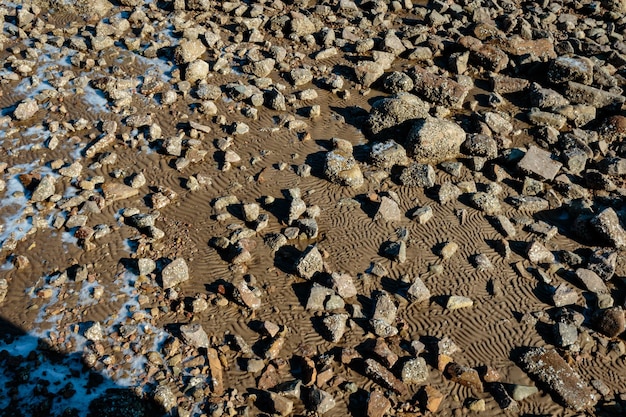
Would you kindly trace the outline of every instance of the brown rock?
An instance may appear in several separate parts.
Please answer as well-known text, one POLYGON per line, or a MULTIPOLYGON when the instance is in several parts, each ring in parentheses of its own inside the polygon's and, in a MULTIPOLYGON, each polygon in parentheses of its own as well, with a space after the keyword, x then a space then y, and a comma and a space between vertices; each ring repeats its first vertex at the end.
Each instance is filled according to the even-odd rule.
POLYGON ((365 359, 365 374, 370 378, 385 388, 390 389, 399 394, 404 395, 408 393, 408 389, 404 383, 395 377, 392 372, 385 368, 384 366, 372 359, 365 359))
POLYGON ((420 96, 434 104, 449 107, 459 108, 463 105, 464 100, 468 93, 468 88, 449 78, 437 75, 425 70, 416 65, 413 70, 414 91, 420 96))
POLYGON ((440 405, 444 398, 444 394, 435 388, 429 385, 426 385, 420 395, 422 402, 424 408, 432 413, 436 413, 439 409, 440 405))
POLYGON ((602 311, 598 313, 595 323, 599 331, 609 337, 617 337, 626 330, 626 319, 624 311, 621 307, 614 307, 602 311))
POLYGON ((376 390, 370 393, 367 404, 367 417, 383 417, 391 407, 391 403, 382 392, 376 390))
POLYGON ((383 338, 377 338, 372 348, 372 352, 379 357, 383 364, 389 368, 391 368, 396 363, 398 359, 398 355, 393 353, 383 338))
POLYGON ((452 381, 456 382, 462 385, 473 389, 479 392, 483 392, 483 385, 481 381, 478 373, 475 369, 457 364, 453 362, 446 367, 446 371, 452 381))
POLYGON ((259 378, 257 383, 257 387, 262 390, 265 390, 273 388, 280 382, 280 377, 276 368, 276 367, 271 364, 269 364, 265 369, 259 378))
POLYGON ((221 396, 224 392, 222 363, 221 362, 216 349, 212 348, 207 348, 207 358, 209 363, 209 367, 211 375, 211 384, 212 392, 217 396, 221 396))

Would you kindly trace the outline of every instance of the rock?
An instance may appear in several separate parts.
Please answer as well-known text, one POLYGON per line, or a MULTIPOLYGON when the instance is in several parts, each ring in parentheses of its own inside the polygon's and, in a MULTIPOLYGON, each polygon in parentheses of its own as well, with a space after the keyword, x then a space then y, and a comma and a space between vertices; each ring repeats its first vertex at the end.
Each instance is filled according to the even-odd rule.
POLYGON ((374 217, 374 220, 395 221, 399 221, 402 219, 403 215, 398 205, 395 201, 388 197, 384 196, 381 200, 379 207, 374 217))
POLYGON ((560 170, 562 164, 552 159, 550 152, 545 151, 535 146, 531 146, 518 164, 518 168, 522 171, 530 175, 533 175, 543 180, 552 180, 560 170))
POLYGON ((416 276, 413 282, 407 291, 407 296, 411 301, 416 302, 421 302, 429 300, 431 296, 431 294, 429 290, 424 283, 420 278, 416 276))
POLYGON ((434 186, 436 178, 435 170, 432 166, 427 164, 413 163, 403 170, 399 178, 401 183, 404 185, 417 187, 428 188, 434 186))
POLYGON ((359 61, 354 68, 354 70, 357 82, 361 84, 365 88, 369 87, 379 79, 384 73, 384 67, 380 63, 371 61, 359 61))
POLYGON ((55 193, 55 179, 50 175, 46 175, 41 178, 39 183, 33 192, 31 197, 31 201, 36 202, 42 202, 46 200, 50 197, 55 193))
POLYGON ((353 278, 349 274, 345 273, 341 273, 333 272, 330 279, 331 286, 336 293, 341 297, 345 299, 353 297, 357 295, 357 291, 354 285, 353 278))
POLYGON ((498 213, 501 211, 501 207, 499 199, 494 195, 489 193, 483 192, 475 192, 470 197, 470 202, 476 209, 480 210, 489 215, 493 215, 498 213))
POLYGON ((495 382, 490 384, 489 390, 492 395, 502 410, 515 413, 519 413, 519 407, 517 403, 509 394, 509 393, 505 387, 505 385, 499 382, 495 382))
POLYGON ((97 342, 103 340, 104 334, 100 322, 91 322, 85 330, 83 334, 86 339, 93 342, 97 342))
POLYGON ((272 58, 267 58, 257 61, 253 61, 248 64, 243 66, 242 70, 246 73, 253 75, 260 78, 267 77, 269 76, 274 68, 276 61, 272 58))
POLYGON ((26 99, 18 104, 14 111, 13 115, 15 119, 20 120, 25 120, 29 119, 34 116, 39 109, 38 103, 32 99, 26 99))
POLYGON ((559 286, 557 286, 552 296, 553 302, 556 307, 563 307, 569 305, 575 304, 578 300, 578 293, 573 289, 562 282, 559 286))
POLYGON ((206 48, 199 39, 187 40, 189 39, 182 39, 179 44, 174 51, 174 59, 178 65, 187 64, 192 62, 198 59, 206 52, 206 48))
POLYGON ((419 384, 423 383, 427 380, 429 376, 429 372, 425 360, 421 356, 416 358, 410 359, 402 364, 401 373, 401 380, 405 383, 410 383, 419 384))
POLYGON ((467 297, 461 296, 454 296, 454 295, 449 297, 446 303, 446 308, 449 310, 456 310, 456 309, 472 307, 474 301, 467 297))
POLYGON ((387 292, 383 291, 377 291, 374 293, 373 300, 374 309, 373 312, 372 319, 376 320, 379 319, 392 326, 395 322, 397 312, 397 308, 394 303, 392 298, 387 292))
MULTIPOLYGON (((498 148, 496 140, 484 134, 475 134, 473 135, 469 135, 467 139, 463 143, 461 149, 466 155, 485 157, 491 159, 496 157, 498 152, 498 148)), ((487 113, 488 115, 494 113, 487 113)))
POLYGON ((379 142, 374 144, 370 153, 370 158, 372 165, 379 168, 389 170, 396 165, 407 166, 408 160, 406 150, 392 139, 385 142, 379 142))
POLYGON ((414 90, 418 96, 422 97, 434 104, 448 107, 461 108, 470 89, 449 78, 434 74, 418 66, 414 66, 412 72, 414 90))
POLYGON ((168 386, 164 385, 158 385, 155 390, 153 394, 153 398, 156 404, 157 404, 166 412, 170 412, 177 404, 176 397, 168 386))
POLYGON ((598 330, 605 335, 612 338, 617 337, 626 330, 626 319, 624 311, 621 307, 613 307, 601 311, 596 314, 595 321, 595 325, 598 330))
POLYGON ((516 401, 521 401, 532 395, 538 393, 537 387, 514 384, 511 390, 511 394, 512 398, 516 401))
POLYGON ((267 91, 264 95, 265 104, 271 109, 279 111, 286 111, 286 101, 284 95, 279 91, 275 88, 270 89, 272 90, 267 91))
POLYGON ((547 76, 548 81, 554 84, 561 84, 569 81, 573 81, 587 85, 591 85, 593 81, 594 65, 590 58, 582 57, 568 57, 562 56, 551 61, 547 76))
POLYGON ((288 223, 291 224, 296 220, 303 214, 305 213, 307 208, 305 203, 302 199, 298 197, 294 197, 290 202, 288 217, 288 223))
POLYGON ((363 185, 364 181, 364 178, 359 166, 352 154, 351 150, 348 152, 342 149, 336 149, 327 153, 324 163, 324 176, 330 181, 337 184, 349 187, 357 188, 363 185))
POLYGON ((247 307, 254 310, 259 308, 261 305, 261 299, 253 292, 245 281, 241 280, 234 287, 234 298, 242 304, 247 307))
POLYGON ((307 398, 307 408, 311 410, 320 415, 325 413, 329 411, 335 407, 336 403, 332 395, 327 392, 316 387, 312 387, 309 391, 307 398))
POLYGON ((305 308, 305 309, 310 310, 324 310, 324 304, 327 298, 334 295, 334 291, 326 287, 320 285, 316 283, 314 283, 310 291, 305 308))
POLYGON ((327 340, 336 343, 340 340, 345 332, 346 328, 346 323, 349 317, 347 314, 333 314, 335 315, 330 315, 323 318, 322 322, 324 326, 327 340))
POLYGON ((469 399, 467 403, 467 407, 470 411, 475 412, 482 412, 486 410, 485 401, 482 399, 469 399))
POLYGON ((394 71, 395 72, 388 73, 383 81, 383 89, 388 92, 392 94, 403 92, 408 92, 412 90, 414 86, 413 81, 410 76, 402 72, 394 71))
POLYGON ((190 63, 187 67, 185 71, 185 80, 193 83, 197 81, 206 79, 209 73, 209 64, 203 60, 197 59, 190 63))
POLYGON ((459 187, 451 182, 445 181, 439 188, 437 196, 440 204, 444 205, 457 200, 457 199, 462 193, 459 187))
POLYGON ((211 376, 210 383, 213 395, 220 396, 224 393, 223 374, 223 370, 222 363, 219 357, 217 350, 209 347, 206 354, 209 366, 210 376, 211 376))
POLYGON ((387 398, 385 394, 378 390, 375 390, 370 393, 367 403, 367 408, 366 413, 367 417, 384 417, 391 407, 391 402, 387 398))
POLYGON ((306 279, 311 279, 315 273, 323 271, 323 258, 316 245, 309 245, 305 250, 297 261, 296 260, 295 269, 299 276, 306 279))
POLYGON ((175 287, 181 283, 186 281, 190 278, 187 264, 183 258, 177 258, 167 265, 163 269, 161 273, 161 277, 163 289, 167 289, 175 287))
POLYGON ((555 350, 541 347, 528 349, 520 358, 520 363, 523 369, 531 376, 547 386, 550 391, 567 406, 577 411, 592 407, 596 404, 597 399, 591 388, 585 382, 555 350))
POLYGON ((413 94, 405 93, 399 93, 393 96, 380 99, 374 102, 370 112, 365 122, 365 131, 371 136, 376 137, 380 137, 386 140, 390 138, 404 138, 410 129, 414 120, 427 117, 430 106, 425 102, 413 94))
POLYGON ((433 216, 433 211, 431 207, 429 206, 426 206, 418 208, 412 212, 411 218, 415 220, 420 224, 426 224, 433 216))
POLYGON ((583 268, 578 268, 575 273, 578 280, 582 283, 583 287, 589 291, 597 294, 602 293, 608 293, 609 291, 605 283, 600 276, 591 270, 583 268))
POLYGON ((104 197, 108 203, 133 197, 139 194, 139 189, 133 188, 124 184, 120 183, 107 182, 102 185, 102 190, 104 197))
POLYGON ((455 242, 448 242, 442 246, 440 250, 439 254, 443 260, 447 260, 451 258, 457 251, 459 247, 459 245, 455 242))
POLYGON ((613 208, 610 207, 605 209, 596 216, 591 219, 590 223, 593 229, 604 241, 620 250, 626 248, 626 232, 622 227, 616 212, 613 208))
POLYGON ((624 96, 606 91, 600 89, 575 82, 569 81, 567 84, 565 91, 565 97, 569 99, 572 102, 578 104, 584 104, 599 108, 609 107, 610 108, 620 108, 626 100, 624 96))
POLYGON ((193 323, 180 326, 180 332, 183 342, 190 346, 197 348, 208 348, 210 345, 208 336, 201 324, 197 323, 193 323))
POLYGON ((289 29, 292 34, 302 37, 314 33, 316 29, 314 23, 305 15, 301 13, 297 12, 291 12, 291 18, 289 21, 289 29))
POLYGON ((551 251, 548 250, 544 245, 537 241, 531 241, 528 245, 526 251, 528 259, 532 262, 536 264, 551 264, 555 262, 555 258, 551 251))
POLYGON ((466 137, 465 131, 455 123, 444 119, 429 117, 415 122, 407 137, 406 149, 408 154, 420 162, 425 163, 431 163, 435 164, 458 156, 460 152, 460 148, 466 137))
POLYGON ((289 399, 282 395, 272 392, 268 393, 271 406, 272 413, 285 417, 291 414, 293 409, 293 401, 289 399))
POLYGON ((408 393, 408 389, 404 383, 396 378, 391 371, 387 370, 384 366, 372 359, 365 359, 365 374, 370 378, 385 388, 390 389, 401 395, 404 395, 408 393))
POLYGON ((389 347, 383 338, 378 338, 373 344, 370 348, 373 354, 388 368, 392 368, 398 359, 398 355, 395 354, 389 347))
POLYGON ((427 384, 420 393, 421 402, 424 408, 432 413, 436 413, 439 409, 440 405, 444 398, 444 395, 440 391, 433 387, 427 384))
POLYGON ((515 237, 516 233, 516 229, 511 222, 506 216, 498 215, 493 218, 499 230, 503 235, 504 237, 509 238, 515 237))

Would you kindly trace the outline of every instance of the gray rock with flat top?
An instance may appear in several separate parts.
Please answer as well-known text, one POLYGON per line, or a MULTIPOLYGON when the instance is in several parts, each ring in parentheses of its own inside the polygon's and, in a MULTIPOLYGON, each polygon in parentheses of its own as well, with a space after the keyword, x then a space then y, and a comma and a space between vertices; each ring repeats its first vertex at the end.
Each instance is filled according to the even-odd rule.
POLYGON ((518 164, 518 168, 525 173, 538 177, 544 180, 552 180, 558 173, 562 165, 560 162, 553 160, 550 152, 541 149, 535 146, 531 146, 518 164))
POLYGON ((187 264, 183 258, 177 258, 165 267, 163 269, 161 273, 162 285, 164 289, 172 288, 181 283, 189 280, 189 273, 187 264))

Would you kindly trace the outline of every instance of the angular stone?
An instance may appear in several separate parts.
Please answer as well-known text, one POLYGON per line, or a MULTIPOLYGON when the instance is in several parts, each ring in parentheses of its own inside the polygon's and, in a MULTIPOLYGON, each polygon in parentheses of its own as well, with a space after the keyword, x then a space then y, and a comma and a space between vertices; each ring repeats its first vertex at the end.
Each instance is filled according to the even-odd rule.
POLYGON ((291 414, 293 409, 293 401, 289 399, 282 395, 273 392, 269 392, 268 394, 271 405, 272 412, 277 415, 285 417, 291 414))
POLYGON ((35 115, 39 108, 38 104, 35 100, 31 99, 26 99, 18 104, 14 111, 14 115, 15 119, 20 120, 24 120, 29 119, 35 115))
POLYGON ((336 404, 335 400, 331 394, 327 392, 316 387, 312 387, 309 392, 308 397, 307 408, 315 412, 320 415, 324 414, 334 408, 336 404))
POLYGON ((349 317, 347 314, 333 314, 335 315, 330 315, 323 318, 322 322, 325 328, 325 336, 330 342, 336 343, 340 340, 345 332, 346 328, 346 323, 349 317))
POLYGON ((400 138, 405 137, 411 127, 414 120, 428 117, 429 105, 418 97, 412 94, 406 93, 399 93, 393 96, 380 99, 375 101, 369 114, 365 122, 365 129, 371 136, 378 137, 384 136, 385 141, 391 137, 396 137, 400 138))
POLYGON ((396 221, 400 221, 402 219, 403 215, 398 205, 395 201, 388 197, 384 196, 381 200, 378 210, 374 216, 374 220, 396 221))
POLYGON ((354 285, 353 278, 349 274, 345 273, 332 273, 330 278, 331 286, 340 297, 345 298, 349 298, 353 297, 357 295, 357 291, 354 285))
POLYGON ((436 413, 439 409, 441 403, 445 397, 440 391, 430 385, 426 385, 420 395, 422 404, 424 408, 432 413, 436 413))
POLYGON ((552 297, 555 307, 563 307, 569 305, 576 304, 579 297, 576 291, 562 282, 559 286, 557 286, 552 297))
POLYGON ((253 292, 245 281, 241 280, 234 287, 234 296, 240 303, 253 310, 258 309, 261 305, 261 299, 253 292))
POLYGON ((579 411, 594 406, 598 400, 592 390, 576 371, 554 350, 541 347, 531 348, 520 357, 520 364, 529 375, 546 385, 552 393, 566 405, 574 410, 579 411))
POLYGON ((590 223, 594 231, 606 242, 620 250, 626 248, 626 232, 622 227, 616 212, 613 208, 609 207, 604 210, 596 216, 591 219, 590 223))
POLYGON ((405 383, 412 383, 419 384, 423 383, 428 379, 429 375, 429 371, 425 360, 421 356, 416 358, 410 359, 402 364, 401 373, 401 380, 405 383))
POLYGON ((431 207, 429 206, 425 206, 423 207, 418 208, 412 213, 411 217, 415 220, 420 224, 426 224, 433 216, 433 211, 431 207))
POLYGON ((397 313, 397 308, 394 302, 392 297, 385 291, 376 291, 373 297, 374 310, 373 311, 372 319, 376 320, 379 319, 392 326, 395 322, 397 313))
POLYGON ((416 276, 413 282, 407 291, 407 296, 411 301, 416 302, 421 302, 429 300, 431 296, 431 294, 429 290, 424 283, 420 278, 416 276))
POLYGON ((33 192, 31 197, 31 201, 36 202, 42 202, 46 200, 50 197, 55 193, 55 179, 50 175, 46 175, 41 178, 39 183, 33 192))
POLYGON ((392 139, 385 142, 379 142, 374 144, 370 153, 370 158, 373 165, 379 168, 386 169, 390 169, 396 165, 407 165, 408 161, 406 150, 392 139))
POLYGON ((161 273, 161 277, 163 289, 167 289, 175 287, 181 283, 186 281, 190 279, 188 268, 186 261, 182 258, 177 258, 169 264, 163 268, 161 273))
POLYGON ((392 372, 385 368, 384 366, 372 359, 365 359, 365 374, 370 378, 385 388, 390 389, 401 395, 407 394, 408 390, 405 384, 394 376, 392 372))
POLYGON ((334 295, 334 291, 326 287, 320 285, 316 283, 314 283, 310 291, 305 308, 308 310, 324 310, 324 304, 327 298, 334 295))
POLYGON ((470 197, 470 201, 475 208, 489 215, 493 215, 499 213, 501 210, 501 205, 499 199, 494 195, 489 193, 483 192, 475 192, 470 197))
POLYGON ((533 175, 545 180, 552 180, 558 173, 562 165, 561 163, 552 159, 550 152, 545 151, 535 146, 530 146, 523 158, 519 161, 518 166, 519 169, 528 174, 533 175))
POLYGON ((383 338, 378 338, 374 343, 371 349, 372 353, 377 356, 380 360, 387 368, 391 368, 396 363, 398 359, 398 355, 393 352, 389 347, 383 338))
POLYGON ((187 344, 196 348, 208 348, 210 345, 209 339, 207 334, 200 323, 193 323, 180 326, 180 332, 183 342, 187 344))
POLYGON ((367 417, 384 417, 391 407, 391 402, 387 399, 386 395, 376 389, 370 393, 367 403, 367 408, 366 413, 367 417))
POLYGON ((307 279, 311 279, 317 272, 321 272, 323 269, 323 259, 321 254, 319 250, 316 245, 309 245, 305 250, 300 257, 296 262, 295 268, 298 275, 303 278, 307 279))
POLYGON ((468 308, 473 306, 473 300, 467 297, 461 296, 457 296, 453 295, 448 298, 446 305, 447 310, 454 310, 464 308, 468 308))
POLYGON ((354 68, 355 73, 357 81, 361 84, 366 88, 371 86, 375 82, 384 74, 384 67, 380 63, 371 61, 359 61, 354 68))
POLYGON ((553 60, 550 65, 547 75, 547 80, 554 84, 560 84, 569 81, 578 82, 587 85, 591 85, 593 81, 594 65, 590 58, 582 57, 572 57, 560 56, 553 60))
POLYGON ((478 392, 483 392, 483 385, 481 381, 478 373, 475 369, 460 365, 456 363, 452 362, 446 368, 446 372, 449 376, 451 380, 462 385, 473 389, 478 392))

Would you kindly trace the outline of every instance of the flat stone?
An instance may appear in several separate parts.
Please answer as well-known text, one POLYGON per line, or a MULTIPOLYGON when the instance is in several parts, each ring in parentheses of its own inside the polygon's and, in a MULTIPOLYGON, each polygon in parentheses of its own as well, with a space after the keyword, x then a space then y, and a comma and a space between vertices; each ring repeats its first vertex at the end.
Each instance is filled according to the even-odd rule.
POLYGON ((190 279, 188 268, 186 261, 182 258, 177 258, 165 267, 162 269, 161 275, 162 285, 164 289, 172 288, 190 279))
POLYGON ((555 291, 552 297, 555 307, 563 307, 569 305, 575 304, 578 300, 579 297, 577 292, 575 290, 563 283, 556 287, 555 291))
POLYGON ((413 163, 404 169, 399 177, 400 181, 403 185, 426 188, 429 188, 435 185, 436 175, 434 168, 428 164, 413 163))
POLYGON ((473 306, 473 300, 467 297, 461 296, 457 296, 453 295, 448 298, 446 305, 447 310, 454 310, 464 308, 468 308, 473 306))
POLYGON ((207 347, 207 357, 211 379, 210 380, 210 385, 213 394, 217 396, 221 396, 224 392, 223 372, 223 368, 222 363, 215 348, 207 347))
POLYGON ((139 189, 133 188, 124 184, 120 183, 107 182, 102 185, 102 190, 104 197, 108 203, 133 197, 139 194, 139 189))
POLYGON ((377 212, 374 217, 374 220, 378 220, 381 219, 387 221, 399 221, 403 218, 403 214, 399 207, 398 203, 397 203, 389 197, 383 196, 377 212))
POLYGON ((576 371, 554 350, 541 347, 531 348, 521 356, 520 363, 523 369, 531 376, 547 386, 551 393, 564 403, 567 406, 577 411, 580 411, 594 406, 598 400, 592 390, 576 371))
POLYGON ((609 107, 612 108, 619 108, 626 100, 625 96, 575 82, 569 81, 567 84, 565 91, 565 97, 569 99, 572 102, 578 104, 584 104, 599 108, 609 107))
POLYGON ((533 175, 545 180, 552 180, 557 174, 562 166, 560 162, 556 161, 551 158, 551 153, 543 150, 535 146, 530 146, 530 147, 522 159, 518 162, 518 168, 528 174, 533 175))
POLYGON ((200 323, 193 323, 180 326, 180 332, 183 342, 187 344, 196 348, 207 348, 210 346, 209 339, 207 334, 200 323))
POLYGON ((600 276, 591 270, 583 268, 578 268, 575 273, 578 279, 587 290, 596 294, 601 293, 608 293, 608 289, 604 281, 600 276))
POLYGON ((337 272, 331 274, 331 285, 337 294, 343 298, 349 298, 353 297, 357 295, 357 291, 355 286, 353 280, 352 276, 346 273, 335 273, 337 272))
POLYGON ((49 175, 47 175, 42 177, 39 183, 33 192, 31 197, 31 201, 36 202, 41 202, 46 200, 50 197, 55 193, 55 178, 49 175))

